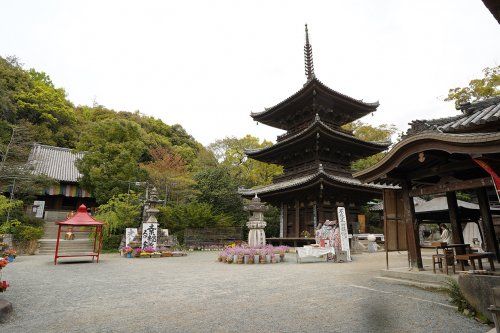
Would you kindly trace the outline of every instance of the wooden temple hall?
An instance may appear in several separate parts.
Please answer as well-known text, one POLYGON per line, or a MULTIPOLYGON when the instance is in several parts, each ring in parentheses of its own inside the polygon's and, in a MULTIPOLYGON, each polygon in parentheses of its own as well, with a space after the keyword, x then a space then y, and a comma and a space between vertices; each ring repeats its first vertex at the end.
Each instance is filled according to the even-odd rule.
POLYGON ((240 194, 248 198, 258 195, 263 201, 280 208, 280 239, 299 239, 308 233, 314 236, 314 227, 326 220, 337 219, 337 206, 345 206, 347 213, 348 223, 351 229, 356 225, 360 206, 375 198, 382 198, 382 186, 362 183, 353 177, 350 166, 353 161, 379 153, 387 149, 391 142, 367 142, 354 137, 352 132, 345 130, 342 126, 376 111, 379 103, 368 103, 350 97, 333 90, 318 80, 314 72, 312 50, 306 25, 305 45, 304 49, 306 82, 300 90, 281 102, 261 112, 250 114, 255 121, 287 131, 282 135, 278 136, 276 144, 262 149, 245 151, 248 157, 264 162, 277 164, 284 166, 284 174, 274 179, 272 184, 252 189, 240 189, 240 194))
MULTIPOLYGON (((499 203, 498 191, 500 187, 500 103, 500 95, 479 102, 463 104, 460 114, 454 117, 429 120, 413 121, 407 137, 395 145, 382 160, 375 165, 355 174, 360 181, 385 185, 396 185, 400 189, 384 189, 384 213, 386 250, 408 250, 411 267, 419 270, 423 269, 417 219, 413 197, 437 195, 446 195, 449 219, 454 244, 464 244, 462 225, 467 219, 459 208, 456 195, 458 191, 469 194, 473 200, 478 203, 480 212, 479 227, 485 250, 489 257, 500 259, 498 235, 495 231, 491 206, 499 203)), ((457 248, 457 254, 466 255, 457 248)))

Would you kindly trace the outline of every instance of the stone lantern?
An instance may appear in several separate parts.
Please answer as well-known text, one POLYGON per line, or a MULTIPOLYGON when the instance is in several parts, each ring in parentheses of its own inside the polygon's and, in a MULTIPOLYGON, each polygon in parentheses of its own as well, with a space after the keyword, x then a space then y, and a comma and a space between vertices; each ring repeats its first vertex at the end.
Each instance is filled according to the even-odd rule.
POLYGON ((146 201, 145 207, 144 218, 141 230, 142 238, 141 244, 143 248, 150 246, 156 248, 158 240, 158 222, 156 216, 160 211, 155 207, 163 201, 158 199, 157 190, 153 187, 146 201))
POLYGON ((249 228, 248 243, 250 247, 254 247, 264 245, 266 244, 266 238, 264 228, 266 227, 266 223, 264 219, 263 213, 268 210, 267 206, 261 202, 260 198, 256 194, 249 205, 245 205, 244 209, 252 214, 251 215, 247 223, 247 227, 249 228))

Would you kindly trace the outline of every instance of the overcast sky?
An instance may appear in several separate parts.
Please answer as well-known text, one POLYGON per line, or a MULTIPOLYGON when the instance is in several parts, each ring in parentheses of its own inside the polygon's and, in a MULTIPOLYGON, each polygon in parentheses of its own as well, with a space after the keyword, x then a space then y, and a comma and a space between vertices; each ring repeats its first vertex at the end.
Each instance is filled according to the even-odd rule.
POLYGON ((4 1, 0 2, 0 56, 16 55, 27 68, 32 67, 48 73, 56 85, 66 88, 69 99, 76 104, 92 104, 94 100, 107 107, 119 110, 136 111, 159 118, 170 124, 179 123, 200 142, 207 144, 225 136, 242 136, 248 133, 273 140, 280 131, 254 122, 248 114, 276 104, 301 88, 305 81, 303 62, 304 23, 308 23, 317 77, 331 88, 355 98, 367 101, 380 101, 378 112, 362 119, 372 124, 392 123, 404 130, 410 120, 448 116, 457 112, 451 103, 442 101, 450 87, 467 85, 470 79, 480 76, 482 68, 500 64, 500 31, 498 23, 480 0, 376 1, 254 1, 123 1, 4 1))

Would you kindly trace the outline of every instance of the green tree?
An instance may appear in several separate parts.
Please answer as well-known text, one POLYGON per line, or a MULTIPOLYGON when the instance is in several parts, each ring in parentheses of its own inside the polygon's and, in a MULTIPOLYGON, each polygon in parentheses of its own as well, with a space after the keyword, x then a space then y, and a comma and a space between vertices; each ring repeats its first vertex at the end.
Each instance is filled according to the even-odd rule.
POLYGON ((488 67, 483 69, 484 77, 471 80, 467 87, 458 87, 450 89, 446 98, 445 101, 454 101, 457 108, 458 109, 462 103, 479 101, 489 97, 498 96, 500 95, 500 65, 495 67, 488 67))
POLYGON ((46 176, 33 174, 33 164, 27 163, 29 155, 33 146, 33 130, 30 124, 22 119, 19 124, 15 125, 8 124, 7 122, 0 122, 0 126, 5 130, 0 140, 0 193, 4 193, 9 192, 11 198, 20 198, 24 200, 30 200, 36 194, 54 182, 46 176))
POLYGON ((187 169, 187 165, 183 158, 178 154, 166 148, 160 147, 158 148, 150 149, 149 152, 153 160, 149 162, 141 164, 141 168, 147 172, 149 181, 158 189, 160 193, 168 194, 168 199, 179 198, 181 197, 186 200, 193 196, 192 186, 194 181, 187 169))
POLYGON ((247 215, 243 209, 243 203, 241 198, 237 192, 238 186, 227 167, 221 166, 219 167, 206 169, 198 173, 194 176, 196 183, 193 188, 198 192, 197 197, 197 202, 206 203, 212 206, 215 214, 224 214, 230 216, 233 220, 235 224, 240 226, 244 224, 247 215))
MULTIPOLYGON (((360 121, 356 121, 345 125, 343 128, 348 131, 352 132, 355 137, 365 141, 383 142, 387 142, 391 141, 391 136, 397 132, 397 128, 393 125, 383 124, 378 126, 374 126, 364 123, 360 121)), ((382 159, 385 154, 386 153, 382 152, 377 154, 370 156, 366 158, 355 161, 351 164, 351 168, 355 171, 363 170, 364 169, 375 164, 382 159)))
POLYGON ((141 220, 142 204, 138 195, 132 192, 127 194, 119 194, 113 197, 106 203, 99 206, 95 217, 96 219, 105 223, 105 231, 103 234, 103 249, 117 249, 125 232, 125 229, 129 227, 135 227, 139 225, 141 220))
POLYGON ((272 142, 264 140, 262 142, 257 138, 247 134, 244 138, 227 137, 217 141, 209 145, 209 149, 213 152, 220 164, 228 169, 232 177, 234 177, 240 185, 247 187, 253 187, 259 185, 266 185, 272 183, 273 178, 283 173, 283 168, 277 165, 265 163, 249 158, 244 153, 245 149, 258 149, 267 147, 272 145, 272 142))
POLYGON ((120 119, 106 119, 87 129, 77 146, 79 150, 86 152, 83 158, 77 162, 77 167, 82 174, 81 185, 92 192, 98 203, 103 204, 115 195, 127 192, 130 182, 146 180, 146 172, 139 167, 139 162, 148 150, 141 139, 143 132, 139 125, 131 121, 120 119))
POLYGON ((120 234, 124 232, 126 227, 134 227, 138 225, 141 219, 142 205, 138 195, 132 192, 125 194, 119 194, 113 197, 106 203, 99 206, 97 210, 96 219, 102 221, 106 224, 107 231, 112 234, 120 234))

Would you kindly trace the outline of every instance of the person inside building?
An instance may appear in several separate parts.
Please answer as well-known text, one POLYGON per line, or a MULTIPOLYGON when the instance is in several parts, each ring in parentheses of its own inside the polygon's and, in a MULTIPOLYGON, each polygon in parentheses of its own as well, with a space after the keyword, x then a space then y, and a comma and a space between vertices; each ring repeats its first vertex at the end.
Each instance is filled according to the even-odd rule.
POLYGON ((446 225, 447 224, 441 223, 443 224, 440 224, 441 237, 439 241, 442 242, 444 242, 448 244, 452 243, 452 236, 450 231, 446 225))

